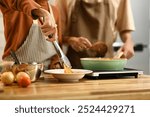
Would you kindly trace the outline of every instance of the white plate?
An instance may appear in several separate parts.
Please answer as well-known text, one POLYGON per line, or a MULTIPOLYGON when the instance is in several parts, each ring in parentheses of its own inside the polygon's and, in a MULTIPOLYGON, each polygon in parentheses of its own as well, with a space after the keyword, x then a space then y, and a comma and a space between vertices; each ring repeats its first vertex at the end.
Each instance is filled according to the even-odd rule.
POLYGON ((58 79, 59 81, 66 82, 78 82, 80 78, 81 79, 86 75, 84 74, 89 74, 93 72, 94 71, 89 70, 79 69, 72 69, 73 73, 69 74, 64 73, 64 69, 52 69, 50 70, 45 70, 44 73, 48 73, 53 75, 53 77, 58 79))

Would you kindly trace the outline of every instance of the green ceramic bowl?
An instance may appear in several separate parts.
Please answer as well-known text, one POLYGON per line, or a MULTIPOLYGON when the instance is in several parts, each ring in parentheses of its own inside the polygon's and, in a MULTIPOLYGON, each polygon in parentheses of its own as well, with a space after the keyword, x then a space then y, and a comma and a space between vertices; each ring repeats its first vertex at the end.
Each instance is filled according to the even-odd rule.
POLYGON ((106 58, 81 58, 80 61, 81 59, 81 63, 84 69, 95 70, 123 70, 125 67, 127 63, 127 59, 121 59, 123 58, 118 59, 106 58))

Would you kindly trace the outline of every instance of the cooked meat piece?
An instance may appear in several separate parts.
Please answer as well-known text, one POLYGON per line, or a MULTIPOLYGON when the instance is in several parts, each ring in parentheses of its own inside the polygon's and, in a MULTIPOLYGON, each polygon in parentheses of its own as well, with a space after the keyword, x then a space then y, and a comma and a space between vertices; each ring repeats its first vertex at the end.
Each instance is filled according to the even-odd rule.
POLYGON ((87 52, 90 57, 104 57, 107 51, 107 45, 103 42, 99 42, 101 41, 94 43, 92 46, 87 52))

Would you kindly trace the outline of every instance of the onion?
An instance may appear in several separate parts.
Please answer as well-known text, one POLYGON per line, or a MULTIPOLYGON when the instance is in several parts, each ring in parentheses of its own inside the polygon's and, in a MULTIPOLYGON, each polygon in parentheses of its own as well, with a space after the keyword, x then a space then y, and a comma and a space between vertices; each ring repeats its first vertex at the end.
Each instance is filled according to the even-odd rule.
POLYGON ((6 85, 11 85, 14 81, 14 76, 12 72, 4 72, 1 76, 1 81, 6 85))

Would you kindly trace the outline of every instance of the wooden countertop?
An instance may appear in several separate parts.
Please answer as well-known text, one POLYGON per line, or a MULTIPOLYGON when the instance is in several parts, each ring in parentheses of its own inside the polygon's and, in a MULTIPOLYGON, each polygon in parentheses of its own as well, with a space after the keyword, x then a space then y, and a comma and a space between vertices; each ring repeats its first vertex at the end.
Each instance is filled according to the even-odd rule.
POLYGON ((113 100, 126 99, 135 99, 139 100, 142 99, 147 100, 145 99, 150 99, 150 76, 142 75, 138 77, 140 78, 124 78, 110 79, 90 80, 85 78, 81 80, 77 83, 62 83, 57 81, 57 79, 53 78, 49 75, 46 75, 45 78, 41 79, 40 80, 36 82, 31 84, 28 88, 24 88, 18 87, 18 85, 14 83, 12 86, 4 86, 4 90, 0 92, 0 100, 34 100, 39 99, 39 100, 43 99, 50 100, 74 100, 78 99, 83 100, 81 99, 88 100, 94 100, 105 99, 103 100, 109 99, 113 100))

